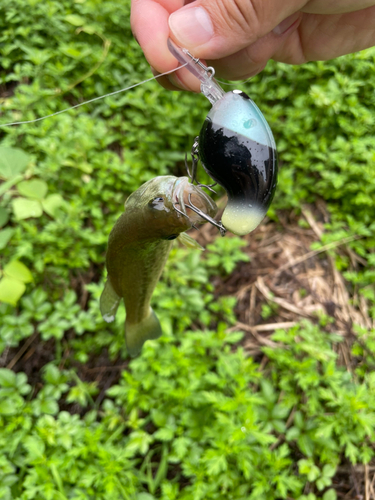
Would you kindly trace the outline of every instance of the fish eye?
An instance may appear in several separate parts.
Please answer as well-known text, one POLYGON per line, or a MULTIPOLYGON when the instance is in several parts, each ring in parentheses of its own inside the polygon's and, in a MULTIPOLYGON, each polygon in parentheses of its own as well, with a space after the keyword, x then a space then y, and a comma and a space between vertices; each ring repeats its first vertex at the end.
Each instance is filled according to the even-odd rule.
POLYGON ((148 202, 148 206, 150 209, 157 210, 165 210, 164 199, 162 196, 159 196, 154 198, 148 202))
POLYGON ((152 208, 157 208, 157 206, 164 202, 164 198, 162 197, 156 197, 148 202, 149 207, 152 208))

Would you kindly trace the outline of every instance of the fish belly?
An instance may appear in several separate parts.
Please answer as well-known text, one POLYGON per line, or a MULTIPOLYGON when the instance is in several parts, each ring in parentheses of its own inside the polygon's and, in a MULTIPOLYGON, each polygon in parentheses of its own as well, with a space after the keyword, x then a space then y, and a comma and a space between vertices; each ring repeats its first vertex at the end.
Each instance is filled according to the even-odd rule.
POLYGON ((125 337, 128 350, 131 356, 138 355, 145 341, 158 338, 162 332, 159 321, 150 305, 152 294, 160 278, 173 243, 165 240, 158 240, 138 247, 124 248, 122 252, 117 252, 115 261, 108 259, 107 267, 114 290, 119 297, 123 297, 126 311, 125 330, 125 337))

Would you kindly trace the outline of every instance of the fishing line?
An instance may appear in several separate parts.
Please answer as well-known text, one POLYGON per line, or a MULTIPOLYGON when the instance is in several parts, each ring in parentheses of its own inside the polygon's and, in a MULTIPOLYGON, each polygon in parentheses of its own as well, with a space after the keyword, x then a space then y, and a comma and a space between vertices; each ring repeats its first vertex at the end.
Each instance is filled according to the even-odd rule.
POLYGON ((166 72, 152 77, 141 82, 139 82, 128 87, 115 91, 109 93, 83 102, 67 108, 63 110, 40 117, 36 119, 24 121, 13 122, 4 124, 0 124, 0 128, 3 127, 17 125, 34 123, 66 112, 68 111, 104 98, 106 97, 115 95, 126 91, 141 85, 143 84, 174 72, 186 66, 189 63, 185 63, 172 70, 166 72))

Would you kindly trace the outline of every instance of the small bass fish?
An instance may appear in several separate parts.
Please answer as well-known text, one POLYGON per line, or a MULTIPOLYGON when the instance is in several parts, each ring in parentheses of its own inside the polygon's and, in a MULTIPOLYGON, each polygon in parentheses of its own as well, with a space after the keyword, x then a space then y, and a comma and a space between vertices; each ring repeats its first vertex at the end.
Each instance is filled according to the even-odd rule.
POLYGON ((188 246, 198 246, 194 239, 184 233, 194 224, 206 221, 188 207, 189 197, 192 204, 210 217, 215 217, 218 207, 200 188, 190 183, 188 177, 160 176, 145 183, 126 200, 124 212, 117 221, 109 236, 106 264, 108 277, 100 299, 100 310, 105 321, 110 323, 114 320, 120 301, 124 299, 126 311, 125 330, 126 343, 129 354, 133 356, 138 354, 146 340, 158 338, 162 333, 160 323, 150 305, 151 296, 163 270, 173 243, 172 240, 178 238, 188 246))

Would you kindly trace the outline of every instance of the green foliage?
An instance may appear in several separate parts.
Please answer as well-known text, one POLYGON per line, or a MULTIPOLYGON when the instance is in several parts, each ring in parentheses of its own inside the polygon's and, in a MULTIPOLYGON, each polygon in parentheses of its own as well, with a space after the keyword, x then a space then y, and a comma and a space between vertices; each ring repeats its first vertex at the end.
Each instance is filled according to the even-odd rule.
POLYGON ((25 284, 32 282, 32 276, 28 268, 21 262, 17 260, 11 260, 4 268, 1 273, 2 277, 0 281, 0 301, 8 304, 15 305, 26 289, 25 284))
MULTIPOLYGON (((342 337, 324 332, 333 328, 329 316, 321 316, 319 326, 306 323, 272 336, 278 347, 264 349, 268 362, 263 369, 238 346, 243 334, 226 332, 235 322, 235 297, 215 296, 214 280, 222 279, 248 259, 241 238, 218 238, 204 253, 175 246, 153 297, 153 305, 162 323, 164 334, 158 341, 147 342, 141 356, 131 362, 116 384, 103 389, 93 380, 78 377, 82 365, 106 353, 111 361, 127 357, 123 335, 124 310, 121 305, 114 325, 104 324, 97 304, 103 286, 105 250, 109 233, 129 194, 155 175, 184 173, 183 160, 210 106, 202 96, 164 91, 155 81, 35 124, 0 129, 0 358, 4 367, 27 339, 37 339, 39 349, 50 353, 38 380, 0 367, 0 499, 99 500, 249 499, 270 500, 283 498, 335 500, 332 479, 340 462, 367 463, 373 458, 375 399, 375 331, 359 328, 351 351, 358 364, 353 375, 337 366, 337 350, 342 337)), ((261 107, 275 134, 281 162, 279 187, 269 216, 277 218, 276 208, 300 210, 301 204, 323 198, 332 217, 318 246, 351 238, 349 244, 367 265, 348 272, 349 257, 336 257, 336 266, 357 289, 358 301, 366 299, 370 315, 375 318, 374 223, 374 49, 325 63, 310 63, 300 68, 272 63, 244 89, 261 107)), ((151 73, 138 45, 132 38, 129 23, 129 2, 2 0, 0 10, 1 123, 36 118, 149 78, 151 73)), ((264 320, 276 313, 273 306, 263 306, 264 320)))
POLYGON ((8 495, 29 497, 37 493, 43 498, 53 498, 63 491, 66 497, 103 498, 110 491, 113 498, 141 498, 141 493, 159 499, 210 498, 256 498, 273 499, 290 497, 303 499, 302 490, 307 480, 317 493, 309 498, 335 499, 335 492, 330 486, 343 452, 353 461, 369 462, 373 457, 375 394, 375 379, 371 373, 359 381, 343 369, 336 366, 332 348, 341 338, 321 331, 308 322, 291 330, 277 332, 272 338, 280 347, 266 350, 269 357, 268 379, 259 370, 259 366, 240 349, 231 347, 242 338, 238 333, 227 334, 224 330, 187 331, 177 338, 166 335, 159 340, 146 343, 141 356, 131 362, 128 371, 123 371, 120 382, 110 388, 100 411, 90 410, 83 419, 58 410, 57 401, 66 394, 66 401, 86 406, 96 394, 95 386, 81 381, 71 372, 60 372, 54 364, 47 365, 44 371, 42 388, 34 400, 25 399, 31 389, 24 374, 0 369, 0 421, 3 434, 0 442, 3 482, 8 488, 8 495), (22 464, 22 474, 14 474, 15 468, 22 464), (298 475, 292 465, 298 456, 298 475))
POLYGON ((30 157, 23 151, 17 148, 6 147, 2 147, 0 150, 0 177, 6 180, 10 180, 15 178, 25 170, 27 166, 30 161, 30 157))
POLYGON ((207 265, 215 270, 215 273, 220 274, 220 273, 227 274, 231 273, 235 268, 238 262, 249 262, 250 259, 248 255, 244 253, 241 249, 247 245, 246 241, 238 237, 233 237, 231 238, 221 238, 216 239, 214 244, 207 245, 207 248, 210 252, 207 257, 207 265))
POLYGON ((352 353, 356 358, 358 362, 356 370, 357 375, 361 377, 365 377, 366 373, 370 373, 375 371, 375 358, 374 354, 375 350, 375 329, 371 329, 369 330, 362 327, 357 326, 356 329, 357 336, 356 340, 353 345, 352 349, 352 353))
POLYGON ((274 303, 270 302, 272 303, 262 304, 262 306, 261 315, 264 320, 265 318, 265 320, 271 317, 278 312, 278 305, 274 303))

